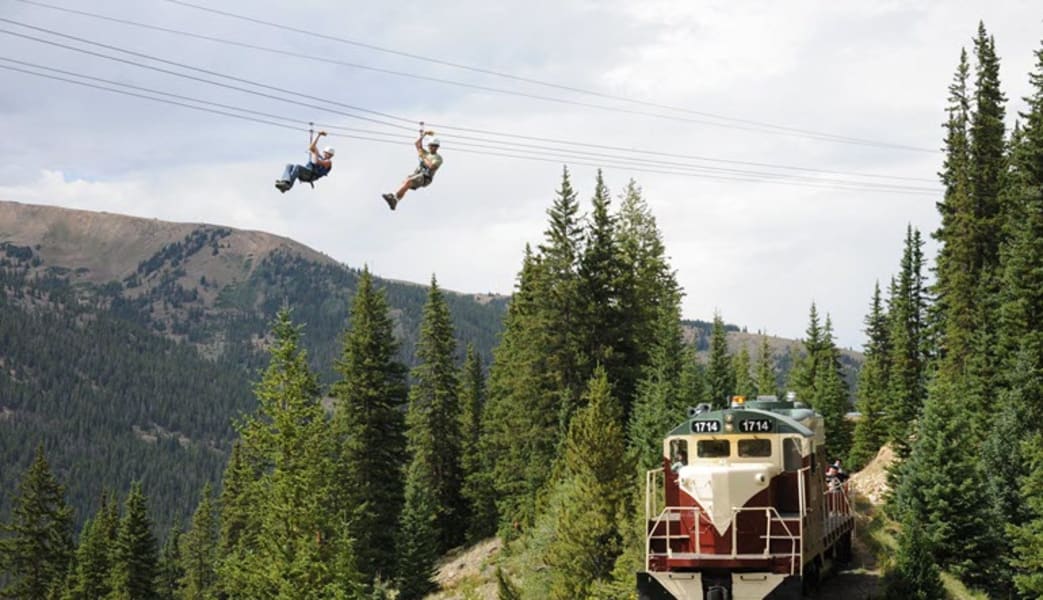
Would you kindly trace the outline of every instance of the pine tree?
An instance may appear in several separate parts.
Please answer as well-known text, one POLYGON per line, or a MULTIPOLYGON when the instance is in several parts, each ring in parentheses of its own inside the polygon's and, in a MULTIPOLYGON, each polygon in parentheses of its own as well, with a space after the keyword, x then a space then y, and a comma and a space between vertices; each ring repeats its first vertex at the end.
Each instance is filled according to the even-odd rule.
POLYGON ((813 301, 809 314, 809 323, 803 343, 804 347, 804 354, 797 359, 791 372, 788 384, 789 390, 796 393, 798 400, 809 401, 815 395, 815 384, 820 358, 822 354, 822 333, 816 305, 813 301))
POLYGON ((828 453, 834 457, 846 457, 851 448, 851 427, 845 416, 849 408, 849 395, 847 385, 843 375, 839 352, 833 341, 831 317, 827 314, 823 329, 814 383, 814 391, 811 400, 812 406, 823 415, 828 453))
POLYGON ((218 555, 218 515, 212 500, 212 493, 209 483, 204 487, 200 502, 193 516, 189 529, 181 538, 181 555, 183 563, 183 573, 179 581, 180 593, 179 597, 183 600, 210 600, 216 597, 217 576, 215 567, 218 555))
POLYGON ((251 508, 254 502, 250 495, 252 483, 258 475, 252 467, 240 440, 236 440, 233 444, 228 463, 222 479, 222 490, 220 498, 221 514, 219 544, 219 555, 225 558, 244 546, 251 547, 257 531, 256 515, 251 508))
MULTIPOLYGON (((584 248, 579 261, 580 293, 582 312, 581 326, 584 337, 583 351, 589 365, 600 364, 605 368, 612 385, 628 385, 627 355, 620 346, 626 335, 627 319, 621 301, 621 291, 623 272, 625 267, 620 249, 617 218, 610 213, 611 203, 610 194, 599 171, 597 176, 589 225, 586 231, 584 248)), ((562 421, 563 433, 567 430, 571 415, 567 415, 562 421)), ((626 406, 621 419, 625 417, 630 406, 626 406)), ((632 393, 633 387, 621 391, 632 393)))
POLYGON ((430 475, 422 461, 415 459, 409 466, 405 486, 405 501, 398 530, 399 540, 396 545, 398 570, 397 584, 400 600, 419 600, 435 589, 434 576, 435 564, 440 554, 438 548, 441 536, 437 526, 438 510, 433 495, 427 488, 430 475))
POLYGON ((778 389, 775 360, 768 342, 768 335, 765 333, 761 333, 761 343, 758 355, 756 370, 756 386, 758 395, 778 395, 778 389))
POLYGON ((1009 531, 1013 539, 1015 557, 1012 565, 1019 570, 1013 579, 1018 590, 1026 597, 1040 597, 1043 593, 1043 434, 1038 433, 1023 443, 1023 452, 1029 456, 1028 473, 1020 490, 1029 515, 1023 524, 1010 526, 1009 531))
POLYGON ((751 358, 747 348, 744 344, 738 354, 734 355, 732 362, 735 394, 744 396, 751 399, 756 396, 757 391, 751 373, 751 358))
POLYGON ((926 393, 926 362, 923 332, 926 311, 922 275, 922 242, 919 231, 909 226, 906 235, 900 273, 893 286, 888 315, 888 345, 889 349, 887 377, 889 401, 886 410, 889 415, 890 440, 895 443, 901 457, 907 454, 909 437, 913 432, 912 428, 921 411, 926 393))
POLYGON ((550 597, 558 599, 585 598, 593 582, 610 579, 616 558, 622 550, 620 537, 616 524, 622 508, 632 470, 625 459, 624 438, 618 400, 612 397, 605 369, 597 368, 588 388, 586 407, 579 412, 571 425, 562 456, 562 477, 551 494, 547 517, 553 521, 554 536, 545 551, 544 560, 550 568, 550 597))
POLYGON ((0 525, 0 564, 3 568, 0 579, 0 596, 32 600, 36 599, 45 600, 52 591, 61 589, 74 552, 72 537, 72 510, 65 503, 63 486, 56 480, 44 455, 43 446, 39 444, 32 462, 21 479, 8 522, 0 525))
POLYGON ((530 324, 540 341, 540 350, 545 356, 548 384, 555 395, 559 408, 562 433, 568 419, 577 407, 587 372, 591 368, 583 352, 585 337, 581 324, 583 317, 583 308, 580 296, 579 262, 582 249, 583 231, 578 217, 579 205, 567 168, 563 168, 561 185, 548 212, 549 222, 544 234, 544 241, 538 247, 540 258, 539 276, 531 282, 540 288, 535 293, 537 313, 530 324))
POLYGON ((63 594, 63 600, 90 600, 107 597, 111 590, 110 583, 110 574, 114 548, 118 538, 119 520, 118 507, 115 499, 106 493, 101 496, 99 508, 93 517, 86 521, 81 531, 79 543, 76 549, 75 565, 63 594))
POLYGON ((239 426, 243 443, 241 454, 257 466, 256 479, 248 483, 246 492, 241 495, 256 531, 251 538, 243 536, 219 567, 222 588, 234 595, 250 597, 334 597, 356 594, 359 590, 360 577, 355 569, 353 544, 342 516, 329 508, 335 505, 335 443, 325 411, 320 401, 318 381, 308 366, 306 353, 300 348, 300 330, 291 322, 288 310, 279 311, 274 324, 270 362, 255 389, 259 408, 239 426))
POLYGON ((707 371, 708 400, 713 406, 718 408, 727 405, 730 397, 734 391, 734 373, 727 347, 727 337, 723 320, 719 312, 715 312, 710 347, 710 353, 707 371))
POLYGON ((491 478, 491 466, 481 449, 480 443, 482 427, 482 417, 485 399, 485 381, 481 360, 473 345, 469 344, 460 377, 461 383, 461 432, 462 436, 461 463, 464 481, 461 493, 467 504, 468 542, 472 543, 494 534, 496 529, 496 510, 491 478))
MULTIPOLYGON (((630 455, 634 458, 639 474, 662 465, 661 446, 663 435, 685 418, 688 404, 685 400, 682 378, 686 361, 694 365, 694 360, 684 349, 679 316, 679 309, 676 305, 662 310, 659 321, 659 335, 651 352, 651 363, 645 368, 645 375, 639 384, 635 407, 628 426, 628 444, 630 455)), ((688 393, 689 400, 694 400, 698 397, 688 393)))
POLYGON ((134 482, 124 505, 124 514, 121 520, 111 568, 111 589, 109 600, 150 600, 158 597, 156 582, 159 568, 158 543, 152 532, 152 523, 147 513, 146 499, 140 482, 134 482))
POLYGON ((341 378, 332 387, 331 394, 335 400, 333 429, 337 437, 338 453, 336 468, 338 482, 337 505, 343 509, 356 550, 357 568, 368 583, 380 576, 391 576, 394 572, 394 525, 402 508, 403 492, 400 474, 405 464, 404 420, 402 414, 406 394, 405 367, 396 360, 398 347, 393 334, 394 324, 383 292, 375 289, 367 267, 360 275, 351 313, 350 329, 345 333, 342 355, 335 368, 341 378))
POLYGON ((179 515, 175 520, 159 553, 157 568, 157 579, 156 583, 157 597, 161 600, 169 600, 180 599, 180 581, 184 575, 184 571, 180 547, 180 541, 183 534, 179 515))
POLYGON ((615 351, 619 356, 618 371, 610 376, 615 394, 623 404, 623 418, 630 419, 638 384, 650 359, 649 349, 655 345, 658 334, 661 307, 670 310, 679 304, 681 292, 665 255, 665 247, 655 220, 636 182, 631 179, 624 192, 616 227, 617 244, 622 264, 618 288, 620 310, 624 316, 619 339, 615 345, 615 351))
POLYGON ((968 407, 961 402, 958 389, 946 386, 944 379, 936 379, 933 383, 917 431, 909 458, 901 464, 900 484, 895 493, 894 501, 902 523, 918 522, 924 529, 931 555, 939 565, 977 584, 986 572, 978 566, 988 563, 997 541, 982 535, 989 532, 987 511, 983 510, 982 491, 985 487, 985 477, 978 460, 971 414, 968 407))
POLYGON ((491 465, 489 474, 495 493, 500 535, 508 540, 533 523, 535 519, 537 494, 547 481, 548 473, 547 465, 553 463, 558 443, 560 404, 560 393, 553 390, 545 358, 540 349, 542 318, 538 311, 537 284, 540 267, 539 260, 527 247, 517 285, 507 312, 501 342, 494 351, 494 357, 489 376, 488 398, 482 419, 481 451, 491 465))
POLYGON ((889 425, 889 417, 887 413, 890 365, 889 361, 890 347, 886 314, 883 308, 879 283, 875 285, 869 314, 865 318, 865 332, 867 339, 863 349, 864 360, 859 376, 857 407, 862 416, 855 426, 853 444, 848 463, 851 469, 859 469, 875 456, 888 439, 889 425))
POLYGON ((411 457, 411 469, 420 479, 417 492, 434 506, 437 541, 434 550, 441 554, 461 543, 466 532, 465 503, 461 495, 463 479, 460 463, 461 440, 458 373, 454 364, 455 343, 452 320, 444 297, 433 276, 417 345, 417 365, 413 371, 414 384, 409 392, 409 410, 406 417, 408 446, 411 457))
POLYGON ((939 570, 931 555, 930 543, 922 526, 913 520, 904 523, 898 542, 899 547, 895 565, 884 577, 884 597, 888 600, 944 600, 947 596, 941 581, 939 570))

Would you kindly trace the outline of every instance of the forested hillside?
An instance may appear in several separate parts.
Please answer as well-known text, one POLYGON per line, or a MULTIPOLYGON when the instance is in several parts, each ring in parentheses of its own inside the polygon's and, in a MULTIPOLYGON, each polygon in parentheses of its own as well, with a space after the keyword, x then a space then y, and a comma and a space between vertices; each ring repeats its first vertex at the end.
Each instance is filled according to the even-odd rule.
MULTIPOLYGON (((190 510, 205 482, 216 483, 231 446, 234 420, 256 405, 251 389, 265 363, 271 321, 280 307, 290 306, 294 319, 308 327, 303 342, 322 381, 330 381, 360 273, 289 240, 265 234, 204 225, 178 224, 106 214, 0 202, 0 401, 0 485, 11 491, 20 471, 28 465, 36 444, 43 443, 54 467, 66 485, 78 524, 97 507, 103 489, 126 490, 133 479, 142 480, 157 521, 165 527, 190 510)), ((458 338, 474 344, 479 356, 489 357, 500 329, 506 299, 446 293, 458 338)), ((412 365, 425 291, 421 285, 381 281, 392 307, 398 359, 412 365)), ((0 495, 0 515, 6 515, 12 495, 0 495)))

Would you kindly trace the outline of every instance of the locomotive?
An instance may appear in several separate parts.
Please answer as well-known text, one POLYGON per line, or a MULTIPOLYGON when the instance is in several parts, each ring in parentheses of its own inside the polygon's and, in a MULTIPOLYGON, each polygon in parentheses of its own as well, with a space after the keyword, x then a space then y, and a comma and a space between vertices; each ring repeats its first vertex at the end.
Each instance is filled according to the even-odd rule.
POLYGON ((639 600, 748 600, 800 598, 838 563, 850 560, 854 516, 846 484, 827 474, 823 417, 789 395, 785 401, 773 396, 760 396, 752 400, 734 396, 727 408, 711 411, 708 404, 689 409, 689 418, 670 432, 663 441, 663 466, 646 473, 645 494, 646 530, 644 570, 636 574, 639 600))

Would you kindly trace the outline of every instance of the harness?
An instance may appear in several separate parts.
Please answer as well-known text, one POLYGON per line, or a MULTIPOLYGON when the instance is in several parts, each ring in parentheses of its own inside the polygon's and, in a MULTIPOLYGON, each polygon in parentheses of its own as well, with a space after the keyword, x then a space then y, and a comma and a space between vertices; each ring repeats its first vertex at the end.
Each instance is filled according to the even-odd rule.
POLYGON ((424 157, 421 157, 419 161, 419 165, 414 173, 423 175, 425 185, 430 184, 433 179, 434 175, 437 170, 437 167, 433 170, 425 164, 424 157))
POLYGON ((309 161, 304 167, 298 171, 298 181, 309 183, 314 188, 313 182, 327 175, 331 171, 332 166, 328 167, 309 161))

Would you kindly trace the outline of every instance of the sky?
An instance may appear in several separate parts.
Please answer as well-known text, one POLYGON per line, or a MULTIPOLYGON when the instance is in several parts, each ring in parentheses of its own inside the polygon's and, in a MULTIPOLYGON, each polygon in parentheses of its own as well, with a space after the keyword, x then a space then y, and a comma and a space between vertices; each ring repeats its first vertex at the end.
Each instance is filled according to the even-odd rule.
POLYGON ((434 273, 443 287, 464 292, 511 293, 526 244, 539 244, 565 163, 587 212, 598 165, 615 198, 633 178, 654 213, 684 293, 683 316, 708 321, 717 310, 727 322, 785 337, 802 337, 811 301, 831 316, 839 345, 858 349, 864 341, 863 324, 875 281, 884 286, 897 269, 906 227, 911 224, 925 234, 929 258, 937 251, 929 235, 939 224, 936 208, 946 95, 962 47, 970 48, 980 19, 995 38, 1010 123, 1021 108, 1043 33, 1043 11, 1036 1, 748 1, 582 0, 382 2, 237 0, 209 2, 205 6, 282 25, 278 27, 203 11, 170 0, 39 0, 46 4, 281 51, 269 52, 78 15, 17 0, 0 0, 0 29, 238 87, 229 89, 0 32, 0 65, 31 69, 10 59, 63 70, 66 80, 80 74, 273 115, 291 129, 214 114, 0 69, 0 199, 187 222, 205 222, 286 235, 355 268, 365 265, 382 277, 425 283, 434 273), (306 161, 307 122, 379 132, 367 140, 331 136, 336 152, 333 173, 311 189, 302 185, 282 195, 272 186, 285 163, 306 161), (445 163, 430 188, 409 193, 394 213, 380 199, 416 166, 412 140, 420 120, 439 131, 445 163), (602 157, 566 160, 532 137, 569 140, 602 157), (680 155, 703 157, 712 171, 679 171, 680 155), (660 153, 633 155, 652 162, 619 164, 620 147, 660 153), (238 78, 238 82, 154 61, 154 57, 238 78), (497 140, 495 149, 468 147, 468 136, 497 140), (869 189, 863 182, 905 186, 901 192, 869 189), (780 181, 735 170, 801 176, 780 181), (886 176, 853 178, 820 170, 886 176), (873 144, 837 142, 836 137, 870 140, 873 144), (782 170, 748 163, 819 170, 782 170), (107 49, 56 34, 109 45, 107 49), (792 130, 828 133, 829 139, 792 130))

